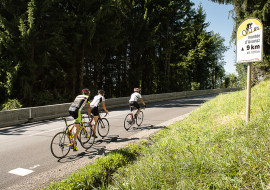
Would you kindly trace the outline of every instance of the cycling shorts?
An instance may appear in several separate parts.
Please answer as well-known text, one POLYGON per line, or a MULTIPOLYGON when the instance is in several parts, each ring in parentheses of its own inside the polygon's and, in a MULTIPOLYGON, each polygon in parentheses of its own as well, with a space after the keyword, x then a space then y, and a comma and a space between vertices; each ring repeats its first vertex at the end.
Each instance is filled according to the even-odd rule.
POLYGON ((73 111, 69 111, 70 115, 74 118, 74 123, 76 124, 80 124, 81 122, 81 110, 79 109, 77 109, 73 111))
POLYGON ((133 107, 137 107, 135 108, 140 109, 140 104, 139 106, 138 102, 134 101, 130 101, 129 103, 130 107, 130 111, 133 111, 133 107))
POLYGON ((99 114, 98 107, 91 107, 91 114, 94 116, 99 116, 99 114))

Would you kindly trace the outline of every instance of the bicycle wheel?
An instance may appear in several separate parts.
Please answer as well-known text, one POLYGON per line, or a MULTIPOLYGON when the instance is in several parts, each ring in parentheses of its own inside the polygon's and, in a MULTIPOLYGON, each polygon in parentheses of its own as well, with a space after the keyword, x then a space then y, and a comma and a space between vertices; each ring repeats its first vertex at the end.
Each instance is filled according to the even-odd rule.
POLYGON ((137 113, 136 123, 138 127, 139 126, 141 125, 143 121, 144 115, 142 111, 140 111, 138 115, 137 113))
POLYGON ((124 121, 124 128, 128 131, 133 124, 134 124, 132 120, 131 121, 132 115, 130 112, 126 117, 124 121))
POLYGON ((93 131, 91 126, 86 126, 80 130, 79 136, 78 140, 79 140, 82 147, 86 149, 87 149, 91 148, 94 143, 95 139, 95 137, 93 135, 93 131))
POLYGON ((52 153, 54 157, 59 158, 64 158, 69 152, 71 147, 70 146, 71 143, 70 140, 69 136, 64 132, 58 132, 53 138, 51 142, 51 147, 50 145, 51 150, 51 154, 52 153))
POLYGON ((105 118, 101 118, 103 119, 100 119, 99 118, 97 127, 98 133, 102 138, 106 137, 109 131, 109 123, 107 119, 105 118))

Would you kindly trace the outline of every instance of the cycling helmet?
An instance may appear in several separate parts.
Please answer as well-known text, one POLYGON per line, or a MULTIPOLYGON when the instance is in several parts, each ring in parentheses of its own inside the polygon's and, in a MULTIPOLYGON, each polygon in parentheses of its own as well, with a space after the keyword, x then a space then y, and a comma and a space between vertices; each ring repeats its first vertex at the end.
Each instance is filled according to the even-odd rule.
POLYGON ((138 88, 134 88, 134 92, 139 92, 141 90, 138 88))
POLYGON ((101 94, 105 94, 105 91, 101 89, 97 91, 99 92, 97 93, 101 94))
POLYGON ((90 95, 90 90, 86 88, 85 87, 82 91, 83 94, 88 94, 89 93, 90 95))

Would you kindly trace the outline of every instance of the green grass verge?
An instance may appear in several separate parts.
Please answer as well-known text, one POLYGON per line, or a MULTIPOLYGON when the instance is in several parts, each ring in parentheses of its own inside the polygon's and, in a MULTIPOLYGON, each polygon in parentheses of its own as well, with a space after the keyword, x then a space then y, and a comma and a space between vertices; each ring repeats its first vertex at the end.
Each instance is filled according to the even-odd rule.
POLYGON ((67 177, 65 181, 52 183, 47 189, 269 189, 270 185, 270 163, 269 149, 270 145, 269 141, 270 133, 269 127, 270 99, 270 81, 266 81, 258 85, 252 89, 251 102, 251 120, 247 125, 245 121, 246 97, 246 91, 236 92, 229 94, 222 94, 204 104, 194 111, 183 121, 166 128, 150 138, 151 147, 148 142, 143 141, 140 145, 136 144, 109 154, 96 160, 94 164, 89 164, 78 172, 67 177))
POLYGON ((251 120, 247 125, 245 121, 246 97, 246 91, 237 92, 229 94, 223 94, 207 102, 194 111, 183 121, 175 124, 160 132, 152 138, 154 145, 143 150, 138 161, 127 167, 122 167, 113 176, 113 184, 109 185, 108 189, 269 189, 270 179, 270 158, 269 154, 270 140, 269 120, 270 108, 270 82, 266 80, 252 89, 251 102, 251 120))
POLYGON ((86 165, 84 168, 80 169, 77 173, 73 173, 73 174, 66 177, 66 179, 60 182, 54 182, 49 185, 44 189, 49 190, 53 190, 57 189, 60 190, 79 189, 77 190, 86 189, 94 189, 100 187, 107 187, 111 179, 111 174, 117 170, 118 168, 126 165, 130 163, 136 159, 144 147, 144 146, 138 144, 134 144, 129 146, 110 153, 106 156, 99 157, 95 161, 95 163, 86 165))

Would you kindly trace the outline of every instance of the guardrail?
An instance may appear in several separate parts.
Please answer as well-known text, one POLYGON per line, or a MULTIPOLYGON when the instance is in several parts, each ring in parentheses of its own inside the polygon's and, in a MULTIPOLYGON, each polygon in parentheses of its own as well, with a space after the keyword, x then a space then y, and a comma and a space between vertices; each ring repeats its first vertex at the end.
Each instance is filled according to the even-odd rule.
MULTIPOLYGON (((0 127, 4 127, 9 126, 22 124, 24 123, 38 121, 50 119, 66 116, 70 116, 68 110, 71 103, 65 103, 61 104, 58 104, 43 106, 23 108, 11 110, 4 111, 0 111, 0 127)), ((225 92, 230 92, 242 90, 244 88, 223 88, 219 89, 213 89, 205 90, 189 91, 177 92, 157 94, 143 95, 143 100, 147 103, 176 99, 189 97, 206 95, 213 94, 217 94, 225 92)), ((118 98, 114 98, 106 99, 106 108, 111 109, 123 107, 127 107, 129 106, 128 102, 131 97, 122 97, 118 98)), ((86 105, 82 112, 85 113, 86 111, 86 105)))

